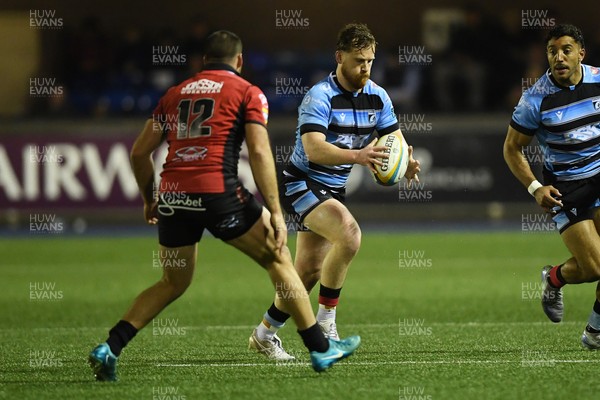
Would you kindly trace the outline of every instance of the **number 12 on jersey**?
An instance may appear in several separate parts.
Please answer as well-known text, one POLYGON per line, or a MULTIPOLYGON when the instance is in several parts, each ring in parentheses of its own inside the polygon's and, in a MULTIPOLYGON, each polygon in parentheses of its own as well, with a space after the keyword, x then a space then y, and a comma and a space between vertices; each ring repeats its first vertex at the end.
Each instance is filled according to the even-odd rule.
POLYGON ((202 137, 211 135, 211 126, 202 124, 213 116, 214 108, 214 99, 208 98, 201 98, 195 100, 187 99, 183 99, 179 102, 178 109, 178 124, 177 139, 181 139, 202 137))

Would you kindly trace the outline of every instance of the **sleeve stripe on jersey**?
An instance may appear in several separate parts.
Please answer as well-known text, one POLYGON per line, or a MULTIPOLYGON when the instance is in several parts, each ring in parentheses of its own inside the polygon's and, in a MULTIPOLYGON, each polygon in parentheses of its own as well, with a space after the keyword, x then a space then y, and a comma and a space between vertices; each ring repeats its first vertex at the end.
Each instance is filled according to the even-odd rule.
POLYGON ((511 120, 510 125, 511 127, 519 132, 528 136, 533 136, 535 133, 535 129, 529 129, 522 126, 517 123, 513 120, 511 120))
POLYGON ((317 124, 302 124, 300 128, 300 135, 304 134, 308 132, 320 132, 324 134, 327 134, 327 127, 317 124))
POLYGON ((246 123, 252 123, 260 125, 264 127, 266 127, 266 124, 265 126, 264 121, 252 120, 247 120, 243 122, 246 123))
POLYGON ((398 124, 397 122, 393 124, 380 130, 378 130, 378 132, 381 136, 387 134, 391 133, 399 129, 399 122, 398 124))

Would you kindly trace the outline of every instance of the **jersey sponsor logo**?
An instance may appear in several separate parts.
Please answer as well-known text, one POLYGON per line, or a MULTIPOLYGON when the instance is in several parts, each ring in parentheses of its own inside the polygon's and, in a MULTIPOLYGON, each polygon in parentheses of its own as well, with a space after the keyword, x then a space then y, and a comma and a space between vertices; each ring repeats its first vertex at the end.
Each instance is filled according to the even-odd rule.
POLYGON ((216 93, 220 93, 224 85, 224 82, 217 82, 213 81, 204 78, 197 81, 192 82, 188 83, 185 87, 181 89, 181 94, 199 94, 216 93))
POLYGON ((175 193, 165 192, 160 194, 161 203, 158 206, 158 211, 161 215, 168 216, 174 215, 175 209, 179 209, 193 211, 206 211, 206 208, 203 207, 201 198, 192 198, 184 193, 175 193))
POLYGON ((208 150, 206 147, 198 146, 191 146, 179 149, 174 153, 178 156, 172 160, 177 161, 189 162, 193 161, 202 160, 206 157, 208 150))
POLYGON ((339 145, 339 147, 344 148, 352 149, 361 148, 365 147, 370 136, 368 135, 359 136, 352 134, 340 134, 333 143, 334 144, 339 145))
POLYGON ((589 125, 570 131, 564 134, 564 138, 566 143, 586 142, 599 136, 600 136, 600 132, 597 126, 589 125))

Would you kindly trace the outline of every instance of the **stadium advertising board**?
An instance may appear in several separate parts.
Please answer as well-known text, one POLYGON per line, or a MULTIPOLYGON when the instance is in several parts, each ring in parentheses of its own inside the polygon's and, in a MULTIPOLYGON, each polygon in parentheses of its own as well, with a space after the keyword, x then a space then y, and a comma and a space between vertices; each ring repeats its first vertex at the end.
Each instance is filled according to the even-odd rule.
MULTIPOLYGON (((55 209, 90 208, 139 207, 141 203, 135 179, 129 165, 129 152, 134 139, 134 134, 115 137, 59 135, 50 137, 20 135, 7 137, 0 145, 0 203, 3 208, 26 209, 55 209)), ((415 156, 422 164, 421 182, 413 187, 411 195, 403 179, 396 188, 377 185, 366 168, 354 167, 348 186, 349 201, 361 203, 397 203, 403 192, 405 201, 420 202, 431 201, 444 202, 527 201, 527 195, 511 177, 502 160, 502 135, 478 135, 474 134, 452 135, 433 135, 409 138, 410 143, 415 147, 415 156)), ((282 167, 289 158, 291 151, 276 153, 283 148, 291 147, 286 135, 273 135, 273 150, 278 168, 282 167)), ((244 151, 240 163, 240 176, 250 190, 256 191, 244 151)), ((167 150, 164 145, 155 154, 158 175, 167 150)))

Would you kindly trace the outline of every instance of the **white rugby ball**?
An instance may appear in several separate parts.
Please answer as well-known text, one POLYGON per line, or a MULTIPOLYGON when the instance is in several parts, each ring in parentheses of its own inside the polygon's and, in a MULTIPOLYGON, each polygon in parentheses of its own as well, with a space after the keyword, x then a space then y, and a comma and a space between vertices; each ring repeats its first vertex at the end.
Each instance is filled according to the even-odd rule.
POLYGON ((372 174, 377 183, 386 186, 391 186, 397 183, 405 175, 408 165, 409 158, 408 153, 408 145, 404 139, 394 134, 386 134, 378 139, 375 146, 384 146, 387 148, 383 152, 388 154, 389 158, 385 159, 381 159, 383 165, 374 165, 376 172, 372 174))

